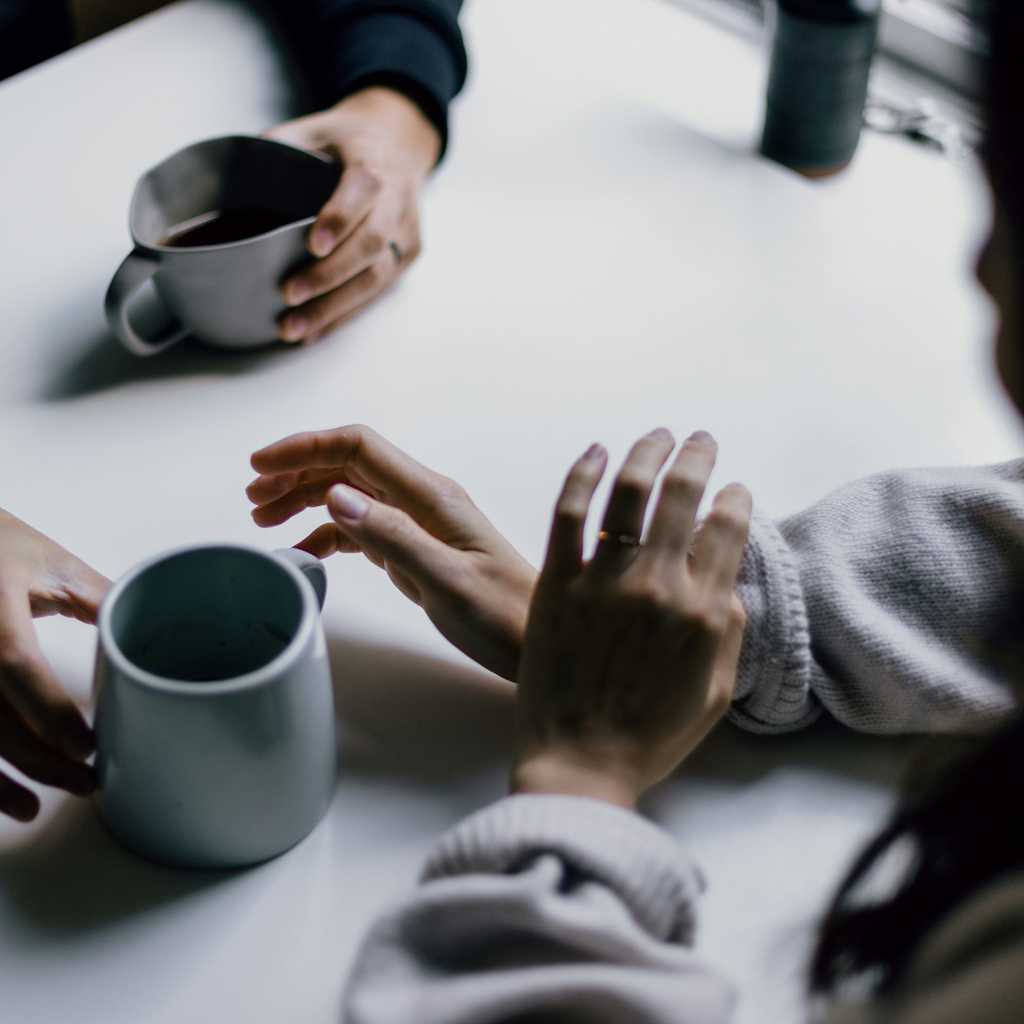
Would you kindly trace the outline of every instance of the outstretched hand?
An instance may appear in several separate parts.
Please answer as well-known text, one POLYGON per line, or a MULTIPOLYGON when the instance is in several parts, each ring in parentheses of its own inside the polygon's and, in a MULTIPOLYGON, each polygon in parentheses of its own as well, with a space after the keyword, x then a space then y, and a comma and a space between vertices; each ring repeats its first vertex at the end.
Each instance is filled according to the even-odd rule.
POLYGON ((354 425, 326 431, 292 435, 256 452, 250 462, 259 475, 247 488, 256 524, 266 527, 282 524, 306 508, 325 506, 332 519, 295 545, 323 559, 336 552, 360 552, 386 572, 401 592, 420 606, 449 641, 484 667, 514 681, 536 572, 495 528, 458 484, 418 463, 367 426, 354 425))
MULTIPOLYGON (((32 780, 86 796, 96 787, 93 769, 85 762, 94 749, 93 735, 79 709, 63 689, 39 648, 33 625, 33 617, 61 614, 92 624, 110 582, 79 559, 19 519, 0 509, 0 756, 32 780)), ((39 800, 31 790, 0 771, 0 813, 26 822, 38 814, 39 800)))
POLYGON ((637 441, 616 479, 604 517, 602 537, 592 561, 583 560, 583 535, 590 504, 607 465, 607 452, 596 444, 572 466, 556 507, 546 560, 536 585, 518 677, 518 752, 511 782, 515 791, 586 795, 631 807, 645 790, 666 776, 692 751, 730 706, 745 617, 734 590, 749 526, 752 500, 744 487, 732 483, 717 494, 707 517, 698 528, 695 518, 718 450, 711 436, 700 431, 687 438, 665 477, 646 542, 641 545, 645 511, 658 474, 674 449, 674 439, 660 428, 637 441))

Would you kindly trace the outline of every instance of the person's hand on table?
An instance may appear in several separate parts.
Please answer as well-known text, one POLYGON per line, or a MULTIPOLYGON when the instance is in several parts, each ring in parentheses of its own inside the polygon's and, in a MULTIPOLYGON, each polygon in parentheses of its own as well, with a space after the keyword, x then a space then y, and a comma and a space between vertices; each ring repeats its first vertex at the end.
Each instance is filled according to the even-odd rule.
POLYGON ((581 794, 632 808, 641 794, 670 773, 698 744, 730 706, 745 620, 734 589, 749 526, 751 499, 746 489, 735 483, 718 492, 708 516, 698 528, 695 517, 716 457, 716 443, 705 432, 692 435, 683 445, 665 478, 646 542, 640 546, 645 510, 658 473, 671 454, 675 443, 667 430, 657 430, 636 442, 617 478, 604 516, 602 538, 592 561, 583 560, 583 534, 590 503, 608 462, 605 450, 595 444, 571 469, 557 503, 546 559, 535 588, 518 675, 517 754, 510 781, 514 792, 581 794))
POLYGON ((309 233, 308 248, 316 260, 283 283, 283 298, 290 309, 280 320, 280 337, 289 342, 310 340, 342 323, 378 296, 416 259, 421 249, 418 210, 419 191, 438 158, 441 142, 437 130, 416 104, 399 91, 372 86, 350 96, 327 110, 279 125, 266 133, 267 137, 312 150, 323 151, 343 163, 340 184, 320 212, 309 233))
POLYGON ((321 526, 296 546, 324 559, 335 552, 360 552, 386 571, 397 587, 423 609, 448 640, 484 667, 514 681, 536 572, 482 514, 459 484, 423 466, 365 426, 348 426, 326 431, 293 435, 258 451, 250 459, 259 476, 246 490, 256 507, 251 514, 258 525, 266 527, 282 524, 304 509, 326 505, 333 522, 321 526))
MULTIPOLYGON (((95 789, 94 770, 85 762, 94 749, 93 735, 79 709, 62 688, 39 648, 33 625, 33 617, 60 614, 93 624, 109 581, 73 555, 14 516, 0 509, 0 757, 33 781, 85 796, 95 789)), ((34 819, 40 804, 35 794, 0 770, 0 813, 24 822, 34 819)))

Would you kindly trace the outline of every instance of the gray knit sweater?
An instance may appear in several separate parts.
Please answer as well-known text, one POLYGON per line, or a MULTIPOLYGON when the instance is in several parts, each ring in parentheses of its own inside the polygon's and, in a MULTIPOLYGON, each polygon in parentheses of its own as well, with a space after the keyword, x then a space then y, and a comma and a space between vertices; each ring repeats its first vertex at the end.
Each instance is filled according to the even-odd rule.
MULTIPOLYGON (((1015 619, 1024 582, 1024 461, 984 469, 916 471, 878 476, 854 484, 778 525, 755 521, 738 588, 749 615, 732 718, 752 731, 778 732, 804 727, 824 710, 854 728, 880 733, 983 730, 1007 715, 1024 686, 1024 620, 1015 619)), ((701 876, 670 837, 636 815, 581 797, 509 797, 468 819, 439 841, 423 872, 422 885, 374 925, 349 979, 344 1011, 346 1024, 538 1024, 542 1022, 621 1024, 713 1024, 730 1021, 735 996, 728 982, 692 949, 701 876)), ((1024 864, 1020 875, 1001 882, 957 910, 922 943, 903 988, 885 1005, 841 1005, 827 1010, 828 1024, 946 1024, 1018 1022, 1024 1001, 1024 864)))

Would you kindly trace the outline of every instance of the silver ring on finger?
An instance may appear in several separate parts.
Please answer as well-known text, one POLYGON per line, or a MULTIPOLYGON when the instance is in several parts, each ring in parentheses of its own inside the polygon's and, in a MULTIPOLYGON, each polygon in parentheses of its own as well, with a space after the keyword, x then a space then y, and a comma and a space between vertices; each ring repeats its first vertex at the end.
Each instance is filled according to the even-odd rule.
POLYGON ((387 244, 390 251, 395 260, 396 265, 401 265, 404 259, 404 255, 402 250, 398 244, 393 240, 389 240, 387 244))

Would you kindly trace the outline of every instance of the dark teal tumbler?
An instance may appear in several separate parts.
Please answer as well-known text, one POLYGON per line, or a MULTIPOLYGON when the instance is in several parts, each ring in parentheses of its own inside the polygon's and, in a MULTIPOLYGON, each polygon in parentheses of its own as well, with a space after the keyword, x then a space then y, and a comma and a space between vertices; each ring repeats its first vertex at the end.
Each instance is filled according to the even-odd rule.
POLYGON ((842 170, 852 158, 859 142, 871 64, 877 39, 881 0, 777 0, 771 19, 771 53, 761 151, 766 156, 813 178, 842 170))

